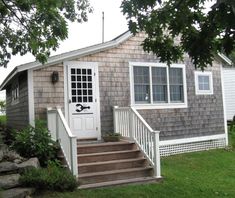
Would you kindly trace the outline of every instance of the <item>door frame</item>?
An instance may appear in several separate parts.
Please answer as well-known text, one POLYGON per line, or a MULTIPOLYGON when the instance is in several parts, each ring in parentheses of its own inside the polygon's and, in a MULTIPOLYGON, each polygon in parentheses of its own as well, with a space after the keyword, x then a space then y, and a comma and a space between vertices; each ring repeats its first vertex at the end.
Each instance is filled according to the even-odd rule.
POLYGON ((97 132, 98 136, 97 139, 100 140, 101 140, 101 131, 100 106, 99 80, 98 66, 98 62, 90 62, 72 61, 65 61, 63 62, 64 76, 64 108, 65 118, 70 128, 70 120, 69 109, 69 95, 68 90, 69 92, 68 77, 68 66, 71 64, 84 65, 91 66, 91 64, 94 68, 95 76, 95 81, 97 89, 96 93, 96 97, 97 115, 96 123, 98 128, 97 132))

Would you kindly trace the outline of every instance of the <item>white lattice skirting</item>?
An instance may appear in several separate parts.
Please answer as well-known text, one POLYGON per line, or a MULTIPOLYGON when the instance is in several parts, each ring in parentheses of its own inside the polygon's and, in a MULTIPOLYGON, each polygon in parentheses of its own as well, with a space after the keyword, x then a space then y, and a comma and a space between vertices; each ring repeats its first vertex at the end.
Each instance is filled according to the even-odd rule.
POLYGON ((199 141, 192 142, 168 144, 160 145, 160 155, 162 156, 166 156, 178 154, 183 153, 193 152, 207 150, 211 149, 222 148, 226 147, 226 138, 218 138, 220 139, 215 139, 199 141))

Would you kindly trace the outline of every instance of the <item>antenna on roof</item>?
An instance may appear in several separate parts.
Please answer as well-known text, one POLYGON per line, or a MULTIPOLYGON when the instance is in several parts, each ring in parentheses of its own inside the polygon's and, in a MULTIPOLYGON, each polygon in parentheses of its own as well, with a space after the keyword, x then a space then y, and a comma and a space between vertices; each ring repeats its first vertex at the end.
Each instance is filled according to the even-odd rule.
POLYGON ((104 12, 102 12, 102 43, 104 43, 104 12))

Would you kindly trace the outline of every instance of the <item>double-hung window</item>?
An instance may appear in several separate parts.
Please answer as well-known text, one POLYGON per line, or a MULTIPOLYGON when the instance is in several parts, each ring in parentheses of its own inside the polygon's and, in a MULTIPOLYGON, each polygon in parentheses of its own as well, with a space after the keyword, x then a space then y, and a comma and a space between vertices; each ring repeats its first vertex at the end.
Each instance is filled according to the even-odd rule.
POLYGON ((131 81, 132 97, 132 105, 135 105, 136 107, 143 108, 148 107, 152 108, 154 105, 156 108, 173 107, 171 108, 178 107, 186 107, 186 90, 185 67, 183 64, 174 64, 169 67, 165 64, 159 63, 130 63, 131 81))

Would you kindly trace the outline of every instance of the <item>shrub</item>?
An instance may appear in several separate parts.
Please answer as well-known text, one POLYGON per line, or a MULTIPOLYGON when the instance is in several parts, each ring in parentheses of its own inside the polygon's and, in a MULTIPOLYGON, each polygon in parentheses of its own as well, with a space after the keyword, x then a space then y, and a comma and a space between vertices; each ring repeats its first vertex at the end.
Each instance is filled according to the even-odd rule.
POLYGON ((12 145, 15 150, 22 156, 28 158, 33 157, 37 157, 39 160, 41 165, 44 166, 46 165, 48 160, 52 160, 56 159, 56 155, 58 150, 58 145, 52 140, 48 130, 45 126, 45 123, 41 121, 37 121, 35 125, 35 127, 29 126, 26 128, 16 133, 15 140, 12 145))
POLYGON ((23 186, 32 187, 33 187, 39 190, 46 190, 67 191, 72 191, 76 189, 78 185, 76 178, 72 175, 72 173, 58 165, 58 164, 51 162, 49 162, 47 168, 41 168, 37 169, 35 168, 28 170, 22 174, 19 180, 20 182, 23 186))
POLYGON ((2 133, 3 142, 7 145, 9 146, 12 145, 12 144, 15 140, 16 131, 8 127, 7 127, 3 128, 3 129, 1 133, 2 133))
POLYGON ((121 135, 120 133, 107 133, 103 136, 103 140, 106 142, 115 142, 120 141, 121 135))

